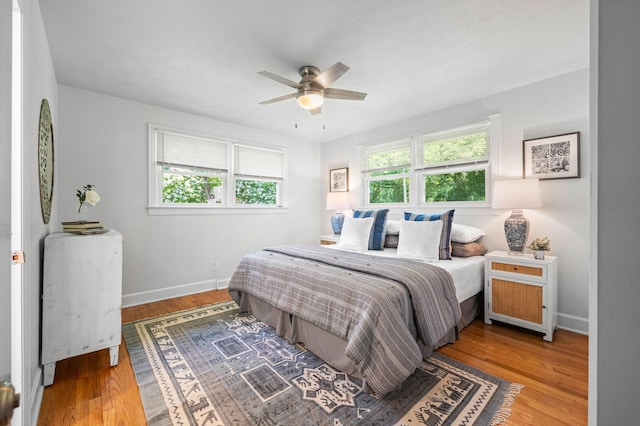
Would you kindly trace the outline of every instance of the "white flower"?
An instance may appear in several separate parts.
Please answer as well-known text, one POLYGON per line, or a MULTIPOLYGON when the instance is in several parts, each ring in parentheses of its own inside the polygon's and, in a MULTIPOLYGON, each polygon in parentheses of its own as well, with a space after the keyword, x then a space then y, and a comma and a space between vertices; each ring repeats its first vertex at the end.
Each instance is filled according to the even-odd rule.
POLYGON ((85 202, 86 202, 92 206, 94 206, 100 201, 100 197, 98 193, 95 191, 91 190, 87 190, 85 194, 85 202))

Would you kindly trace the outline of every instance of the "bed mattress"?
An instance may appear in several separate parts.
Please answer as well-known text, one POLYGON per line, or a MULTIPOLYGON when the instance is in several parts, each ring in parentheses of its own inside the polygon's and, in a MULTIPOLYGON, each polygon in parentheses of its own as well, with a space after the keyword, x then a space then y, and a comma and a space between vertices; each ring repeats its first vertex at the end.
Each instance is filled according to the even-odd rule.
MULTIPOLYGON (((430 263, 446 270, 452 275, 456 291, 457 300, 461 303, 473 296, 483 291, 484 275, 484 256, 474 256, 470 257, 454 257, 450 260, 441 260, 430 263)), ((397 250, 392 248, 386 248, 383 250, 369 250, 365 253, 375 256, 392 257, 397 257, 397 250)), ((329 245, 325 247, 337 250, 343 250, 334 245, 329 245)))

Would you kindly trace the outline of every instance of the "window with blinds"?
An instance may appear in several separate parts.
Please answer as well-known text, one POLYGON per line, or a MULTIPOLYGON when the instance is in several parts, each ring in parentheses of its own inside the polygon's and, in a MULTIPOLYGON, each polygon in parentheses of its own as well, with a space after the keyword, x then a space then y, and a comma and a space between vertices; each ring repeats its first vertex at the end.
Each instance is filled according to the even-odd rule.
POLYGON ((491 176, 491 154, 496 148, 500 135, 499 125, 501 117, 497 114, 490 117, 488 121, 441 132, 424 134, 396 141, 362 147, 361 166, 364 183, 364 202, 369 205, 414 206, 444 205, 473 206, 488 205, 491 176))
POLYGON ((150 175, 150 206, 176 207, 193 206, 226 207, 261 206, 283 206, 283 186, 285 179, 285 149, 267 148, 191 134, 149 125, 150 139, 151 166, 150 175))
POLYGON ((418 136, 417 141, 417 152, 416 171, 420 173, 420 201, 426 203, 440 203, 444 202, 457 203, 461 202, 470 203, 483 202, 488 199, 488 189, 490 149, 489 122, 463 128, 429 135, 418 136))
POLYGON ((410 199, 411 147, 410 139, 400 141, 371 146, 363 148, 363 160, 364 166, 363 170, 365 185, 365 199, 368 204, 408 204, 410 199))

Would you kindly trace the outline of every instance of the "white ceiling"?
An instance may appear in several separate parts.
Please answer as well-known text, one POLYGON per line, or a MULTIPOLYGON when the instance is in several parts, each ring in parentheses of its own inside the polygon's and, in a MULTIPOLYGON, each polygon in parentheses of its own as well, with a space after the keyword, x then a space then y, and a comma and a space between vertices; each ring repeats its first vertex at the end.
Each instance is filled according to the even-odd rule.
POLYGON ((278 0, 39 0, 58 83, 230 122, 286 133, 306 140, 322 142, 396 122, 504 90, 589 67, 589 2, 585 0, 278 0), (256 74, 264 69, 298 82, 298 67, 313 64, 322 70, 340 61, 352 68, 331 86, 369 93, 363 102, 326 99, 322 114, 313 117, 292 99, 264 106, 258 102, 289 93, 294 89, 256 74))

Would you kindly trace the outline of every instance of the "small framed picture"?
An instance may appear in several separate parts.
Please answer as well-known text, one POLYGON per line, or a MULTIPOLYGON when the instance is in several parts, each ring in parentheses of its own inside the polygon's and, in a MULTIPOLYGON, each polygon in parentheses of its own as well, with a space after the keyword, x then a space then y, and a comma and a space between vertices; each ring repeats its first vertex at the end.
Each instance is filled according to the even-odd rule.
POLYGON ((330 169, 330 192, 348 192, 348 168, 330 169))
POLYGON ((579 145, 580 143, 579 132, 570 133, 534 139, 523 140, 523 178, 529 178, 550 179, 573 178, 580 178, 579 165, 580 160, 579 153, 579 145))

